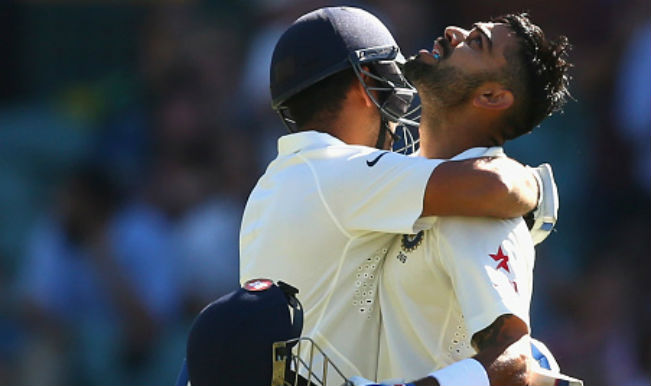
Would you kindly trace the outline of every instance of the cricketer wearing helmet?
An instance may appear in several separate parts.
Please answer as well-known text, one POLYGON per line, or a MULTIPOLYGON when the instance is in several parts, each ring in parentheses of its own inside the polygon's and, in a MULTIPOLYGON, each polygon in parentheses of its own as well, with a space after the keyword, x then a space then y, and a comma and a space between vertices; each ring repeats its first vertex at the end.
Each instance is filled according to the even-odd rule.
MULTIPOLYGON (((437 217, 431 229, 398 237, 390 248, 381 274, 380 307, 382 318, 378 379, 402 378, 415 379, 435 369, 430 378, 418 385, 511 385, 540 384, 534 373, 539 372, 531 357, 529 312, 534 261, 534 243, 523 218, 499 219, 483 217, 437 217)), ((422 103, 420 155, 429 158, 448 158, 458 160, 481 156, 504 157, 501 144, 531 131, 545 118, 562 107, 569 94, 566 55, 569 45, 565 36, 553 42, 523 13, 498 18, 491 22, 474 24, 470 30, 454 27, 446 27, 444 35, 436 40, 432 50, 423 50, 404 65, 405 76, 418 88, 422 103)), ((551 356, 547 368, 559 370, 551 356)), ((546 165, 541 172, 551 173, 546 165)))
POLYGON ((364 10, 347 7, 318 9, 297 19, 282 36, 275 47, 271 68, 272 104, 291 132, 278 140, 278 156, 271 162, 251 193, 245 208, 240 233, 240 282, 260 277, 290 282, 300 290, 305 311, 304 335, 313 338, 345 374, 356 374, 375 379, 380 321, 377 300, 378 273, 395 235, 418 232, 431 227, 431 215, 489 216, 501 218, 520 216, 535 208, 538 197, 538 185, 532 172, 516 162, 505 157, 446 162, 388 152, 393 138, 393 126, 407 110, 414 91, 402 76, 397 65, 402 59, 392 35, 379 20, 364 10))

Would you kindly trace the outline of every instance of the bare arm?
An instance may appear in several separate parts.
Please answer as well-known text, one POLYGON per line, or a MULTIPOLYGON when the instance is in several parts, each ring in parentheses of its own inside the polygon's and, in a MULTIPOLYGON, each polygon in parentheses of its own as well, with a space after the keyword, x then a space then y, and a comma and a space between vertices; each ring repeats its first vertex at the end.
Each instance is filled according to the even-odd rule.
POLYGON ((489 327, 475 334, 472 339, 472 345, 479 352, 473 357, 483 365, 487 372, 492 385, 528 385, 529 369, 528 363, 531 355, 530 340, 526 324, 515 315, 502 315, 489 327))
POLYGON ((424 197, 423 216, 437 215, 480 216, 503 218, 519 217, 533 210, 537 204, 539 189, 533 174, 526 168, 518 162, 506 157, 483 157, 475 159, 445 162, 438 166, 429 178, 424 197))
MULTIPOLYGON (((513 386, 528 385, 530 376, 529 372, 530 342, 527 327, 518 317, 511 315, 502 315, 490 326, 474 335, 472 339, 472 345, 479 352, 473 358, 480 362, 487 372, 491 386, 506 385, 513 386)), ((431 377, 427 377, 414 382, 414 386, 439 386, 438 380, 431 377)))

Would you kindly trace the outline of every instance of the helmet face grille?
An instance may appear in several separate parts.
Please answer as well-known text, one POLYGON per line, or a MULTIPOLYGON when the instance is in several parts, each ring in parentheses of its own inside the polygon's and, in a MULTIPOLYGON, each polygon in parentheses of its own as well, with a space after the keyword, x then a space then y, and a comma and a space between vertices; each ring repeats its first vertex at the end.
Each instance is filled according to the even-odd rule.
POLYGON ((414 98, 416 91, 407 81, 402 74, 397 64, 392 61, 381 61, 370 64, 372 73, 378 75, 375 79, 384 84, 389 94, 385 96, 383 102, 380 107, 390 120, 397 122, 401 118, 408 112, 414 98))
POLYGON ((272 352, 273 356, 273 367, 272 386, 324 386, 334 380, 338 384, 345 386, 353 386, 332 361, 314 341, 307 337, 298 338, 274 343, 272 352), (291 347, 295 345, 297 354, 293 354, 291 347))
POLYGON ((392 151, 398 153, 408 155, 417 152, 419 148, 419 144, 420 140, 418 136, 418 128, 410 125, 404 124, 398 124, 395 131, 395 136, 399 138, 394 141, 392 151))
MULTIPOLYGON (((392 60, 383 60, 365 64, 358 61, 353 63, 353 68, 359 80, 364 87, 368 96, 378 108, 383 118, 387 121, 397 123, 394 136, 393 151, 405 154, 410 154, 417 151, 419 142, 418 135, 418 128, 420 117, 420 101, 417 97, 417 91, 407 80, 398 66, 400 56, 392 60), (375 84, 370 86, 361 75, 365 75, 373 80, 375 84), (368 71, 362 66, 368 66, 368 71)), ((384 47, 379 47, 377 51, 383 51, 384 47)))

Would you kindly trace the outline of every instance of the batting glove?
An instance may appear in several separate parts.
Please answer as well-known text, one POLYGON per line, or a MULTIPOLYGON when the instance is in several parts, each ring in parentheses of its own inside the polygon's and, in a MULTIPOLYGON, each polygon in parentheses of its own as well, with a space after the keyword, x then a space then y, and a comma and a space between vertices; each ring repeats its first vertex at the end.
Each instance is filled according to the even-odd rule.
POLYGON ((532 356, 539 367, 531 369, 530 384, 536 386, 583 386, 583 381, 560 373, 560 368, 553 355, 544 343, 533 338, 531 340, 532 356))
POLYGON ((537 207, 530 215, 525 217, 530 228, 530 233, 535 246, 540 243, 552 232, 558 218, 559 200, 558 193, 550 164, 544 163, 536 167, 531 169, 538 183, 540 194, 537 207))
POLYGON ((532 355, 534 359, 538 364, 542 368, 556 372, 560 372, 560 368, 557 362, 551 352, 545 344, 537 339, 531 338, 532 355))

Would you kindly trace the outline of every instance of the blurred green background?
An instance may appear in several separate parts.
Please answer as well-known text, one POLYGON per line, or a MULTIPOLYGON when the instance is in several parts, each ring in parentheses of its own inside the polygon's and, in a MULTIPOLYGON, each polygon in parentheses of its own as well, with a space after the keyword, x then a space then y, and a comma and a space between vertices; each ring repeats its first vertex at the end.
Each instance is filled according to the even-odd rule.
POLYGON ((550 346, 565 373, 585 379, 587 385, 649 385, 651 381, 650 203, 651 19, 648 1, 584 0, 468 1, 394 0, 330 2, 312 0, 170 1, 53 0, 49 1, 4 1, 0 7, 0 266, 0 385, 172 385, 184 355, 184 340, 193 317, 209 301, 238 286, 238 236, 240 216, 249 191, 275 153, 275 140, 285 129, 269 107, 268 70, 273 45, 284 29, 301 14, 324 5, 353 4, 377 14, 390 28, 407 56, 430 46, 447 25, 467 26, 503 13, 526 10, 549 36, 566 35, 573 44, 573 100, 562 114, 547 120, 535 131, 505 146, 508 153, 527 164, 552 163, 561 196, 560 218, 555 232, 538 248, 532 314, 532 333, 550 346))

